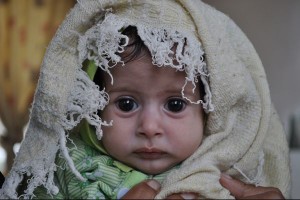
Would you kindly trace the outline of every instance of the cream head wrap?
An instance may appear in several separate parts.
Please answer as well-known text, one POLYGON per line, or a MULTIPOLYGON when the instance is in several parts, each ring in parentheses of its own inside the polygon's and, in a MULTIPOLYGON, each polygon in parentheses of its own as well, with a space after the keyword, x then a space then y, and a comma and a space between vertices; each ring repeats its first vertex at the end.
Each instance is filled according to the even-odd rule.
POLYGON ((202 103, 205 110, 209 113, 205 129, 205 136, 200 148, 177 169, 169 174, 162 185, 162 189, 156 198, 163 198, 173 193, 184 192, 196 192, 202 197, 215 199, 232 198, 229 192, 219 184, 220 173, 225 172, 248 183, 264 186, 278 187, 287 198, 289 194, 290 180, 288 149, 284 132, 271 103, 267 80, 262 64, 251 43, 231 19, 220 12, 200 1, 194 0, 165 0, 161 1, 147 0, 78 0, 77 4, 71 11, 57 32, 47 50, 41 68, 40 77, 32 108, 28 130, 14 164, 0 192, 2 198, 17 198, 16 188, 25 176, 30 177, 24 197, 30 197, 37 186, 42 185, 51 193, 56 194, 58 189, 52 180, 57 167, 54 162, 58 151, 64 156, 73 172, 79 179, 84 180, 75 167, 66 147, 68 131, 72 129, 83 119, 96 128, 97 136, 101 138, 101 126, 110 124, 101 120, 96 113, 104 108, 109 98, 104 91, 100 91, 81 68, 84 60, 91 59, 104 70, 109 73, 110 63, 122 62, 116 52, 123 50, 124 46, 118 45, 121 39, 128 40, 120 32, 125 26, 132 25, 137 27, 138 33, 151 52, 153 63, 158 66, 168 66, 187 72, 186 80, 196 84, 198 75, 205 87, 206 95, 202 103), (176 66, 170 57, 171 49, 176 42, 179 53, 174 54, 179 62, 176 66), (202 60, 205 51, 205 62, 202 60))

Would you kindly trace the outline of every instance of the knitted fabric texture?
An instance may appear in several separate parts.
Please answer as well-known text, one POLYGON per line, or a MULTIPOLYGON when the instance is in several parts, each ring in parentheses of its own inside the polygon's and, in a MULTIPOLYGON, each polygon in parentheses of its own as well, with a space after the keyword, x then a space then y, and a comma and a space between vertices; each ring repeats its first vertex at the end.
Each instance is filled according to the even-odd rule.
POLYGON ((288 198, 290 186, 290 174, 287 142, 282 127, 271 103, 267 79, 261 62, 252 44, 230 18, 201 1, 189 0, 140 1, 136 0, 79 0, 76 5, 67 16, 47 49, 41 68, 40 77, 31 112, 31 116, 27 132, 13 166, 0 192, 0 198, 19 198, 15 190, 25 176, 30 177, 27 189, 22 197, 29 198, 37 186, 43 185, 49 193, 56 194, 58 190, 53 181, 53 175, 56 170, 55 159, 58 150, 63 155, 70 168, 78 179, 85 180, 75 167, 66 147, 68 131, 74 128, 83 119, 96 128, 97 136, 100 140, 102 133, 101 126, 108 126, 112 123, 103 121, 97 114, 97 110, 103 110, 110 98, 105 91, 100 91, 81 68, 86 59, 93 60, 103 70, 109 73, 109 69, 122 60, 117 53, 123 51, 128 42, 128 38, 121 34, 121 30, 129 25, 136 26, 139 35, 149 49, 154 64, 160 67, 167 66, 186 72, 186 81, 195 84, 201 80, 205 88, 206 95, 201 103, 208 114, 205 130, 205 136, 201 145, 194 154, 182 163, 181 167, 171 172, 162 183, 162 188, 156 198, 160 199, 174 193, 185 192, 196 192, 202 198, 223 199, 233 198, 228 191, 220 185, 219 180, 222 171, 240 180, 258 185, 278 187, 288 198), (171 50, 176 43, 176 52, 171 50), (125 41, 124 45, 120 45, 121 40, 125 41), (205 63, 202 57, 205 51, 205 63), (174 56, 178 62, 173 62, 174 56))

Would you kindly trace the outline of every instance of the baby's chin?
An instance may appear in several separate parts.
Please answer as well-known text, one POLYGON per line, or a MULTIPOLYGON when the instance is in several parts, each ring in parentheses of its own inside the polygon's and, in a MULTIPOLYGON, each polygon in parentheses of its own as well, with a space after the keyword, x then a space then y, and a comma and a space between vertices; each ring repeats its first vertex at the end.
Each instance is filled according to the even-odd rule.
POLYGON ((138 171, 139 171, 145 174, 154 176, 160 174, 161 174, 173 168, 176 165, 169 165, 171 166, 157 167, 144 167, 146 166, 132 167, 134 168, 138 171))

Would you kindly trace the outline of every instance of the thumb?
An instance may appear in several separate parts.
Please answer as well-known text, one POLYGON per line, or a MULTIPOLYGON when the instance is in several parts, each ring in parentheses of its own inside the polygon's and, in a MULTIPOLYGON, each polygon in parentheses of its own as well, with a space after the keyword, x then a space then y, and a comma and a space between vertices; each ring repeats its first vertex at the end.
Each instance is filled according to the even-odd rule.
POLYGON ((245 196, 246 191, 248 191, 249 187, 252 187, 252 185, 248 185, 241 181, 234 179, 230 176, 222 173, 220 178, 220 182, 222 186, 229 190, 231 194, 232 195, 236 198, 241 198, 245 196))
POLYGON ((149 181, 145 181, 138 184, 128 191, 122 198, 123 199, 154 199, 155 195, 156 196, 160 189, 160 185, 157 181, 153 180, 147 180, 149 181))
POLYGON ((251 184, 247 184, 239 180, 233 178, 226 174, 221 174, 220 182, 222 186, 229 190, 231 194, 232 195, 237 199, 249 197, 258 196, 256 195, 266 194, 269 192, 274 192, 274 188, 268 187, 256 187, 256 186, 251 184))

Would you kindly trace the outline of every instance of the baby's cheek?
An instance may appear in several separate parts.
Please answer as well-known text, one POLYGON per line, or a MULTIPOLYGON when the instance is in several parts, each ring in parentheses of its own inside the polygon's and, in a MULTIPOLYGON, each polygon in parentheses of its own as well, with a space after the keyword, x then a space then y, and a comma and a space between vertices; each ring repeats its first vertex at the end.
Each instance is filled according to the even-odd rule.
POLYGON ((202 140, 202 132, 200 132, 199 130, 197 131, 193 134, 189 134, 191 135, 187 136, 187 140, 185 146, 190 149, 192 150, 190 151, 196 151, 194 150, 198 149, 201 144, 202 140))

